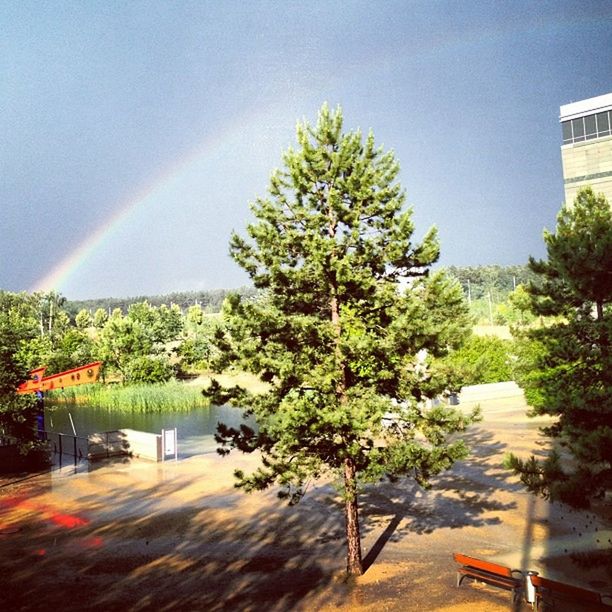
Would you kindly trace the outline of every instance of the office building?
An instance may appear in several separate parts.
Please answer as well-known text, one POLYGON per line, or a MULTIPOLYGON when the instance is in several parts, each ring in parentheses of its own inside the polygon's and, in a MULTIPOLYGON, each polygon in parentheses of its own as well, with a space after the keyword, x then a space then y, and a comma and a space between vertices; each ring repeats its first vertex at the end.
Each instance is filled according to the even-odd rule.
POLYGON ((560 120, 562 128, 563 142, 561 148, 565 196, 565 202, 573 202, 578 189, 590 184, 595 193, 603 193, 612 205, 612 93, 604 95, 560 106, 560 120))

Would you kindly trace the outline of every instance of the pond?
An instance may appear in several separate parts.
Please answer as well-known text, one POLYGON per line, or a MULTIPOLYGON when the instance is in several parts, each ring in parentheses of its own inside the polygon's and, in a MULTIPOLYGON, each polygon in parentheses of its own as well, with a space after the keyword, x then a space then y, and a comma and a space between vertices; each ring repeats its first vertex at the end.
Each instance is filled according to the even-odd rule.
POLYGON ((160 413, 147 413, 110 410, 108 408, 67 404, 59 406, 46 406, 45 411, 44 427, 46 431, 73 435, 71 417, 78 437, 85 437, 89 434, 126 428, 158 434, 164 429, 177 428, 178 448, 178 458, 185 458, 199 454, 216 452, 217 444, 214 439, 218 421, 237 428, 243 422, 253 427, 254 421, 244 419, 240 409, 228 406, 215 406, 195 408, 189 411, 167 411, 160 413))

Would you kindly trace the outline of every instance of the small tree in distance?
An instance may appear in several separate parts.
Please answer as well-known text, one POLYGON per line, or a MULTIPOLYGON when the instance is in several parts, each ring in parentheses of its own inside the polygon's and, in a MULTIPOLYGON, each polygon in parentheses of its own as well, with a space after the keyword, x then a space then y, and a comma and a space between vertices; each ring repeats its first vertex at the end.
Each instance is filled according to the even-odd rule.
MULTIPOLYGON (((464 442, 447 436, 465 429, 472 419, 445 405, 427 408, 424 401, 444 391, 446 381, 428 369, 426 355, 437 358, 462 341, 469 327, 469 314, 459 286, 440 273, 428 276, 428 267, 437 260, 439 251, 435 228, 430 230, 420 243, 413 242, 412 210, 404 208, 404 192, 396 180, 400 168, 392 153, 376 148, 371 132, 364 141, 360 132, 342 133, 342 110, 331 111, 325 104, 320 111, 316 128, 304 123, 297 127, 298 148, 286 151, 283 169, 272 173, 268 198, 257 199, 251 209, 257 221, 248 227, 249 240, 233 234, 230 254, 247 271, 263 298, 244 302, 237 295, 227 300, 224 310, 228 331, 216 339, 223 349, 218 369, 234 364, 256 374, 270 385, 267 393, 251 396, 234 389, 235 401, 257 417, 258 432, 244 426, 238 430, 220 425, 217 438, 223 454, 233 448, 262 451, 263 466, 250 475, 237 471, 238 485, 247 491, 281 485, 281 494, 296 503, 304 492, 305 481, 330 473, 338 475, 342 484, 345 512, 348 574, 363 573, 358 512, 358 483, 408 474, 426 488, 432 477, 468 454, 464 442), (384 426, 383 415, 393 413, 392 425, 384 426)), ((231 395, 214 384, 209 393, 225 400, 231 395)))
POLYGON ((555 447, 544 461, 532 457, 525 461, 511 455, 508 462, 532 492, 580 507, 587 507, 592 500, 603 497, 612 485, 612 365, 610 357, 610 340, 612 332, 612 209, 603 194, 595 195, 590 187, 579 191, 573 204, 564 205, 557 218, 556 233, 544 232, 548 255, 548 261, 530 260, 530 268, 540 276, 540 282, 529 285, 533 314, 551 317, 545 325, 527 331, 526 357, 522 366, 523 373, 519 381, 524 388, 533 415, 548 415, 556 417, 554 424, 544 429, 546 434, 560 444, 565 451, 562 455, 555 447))

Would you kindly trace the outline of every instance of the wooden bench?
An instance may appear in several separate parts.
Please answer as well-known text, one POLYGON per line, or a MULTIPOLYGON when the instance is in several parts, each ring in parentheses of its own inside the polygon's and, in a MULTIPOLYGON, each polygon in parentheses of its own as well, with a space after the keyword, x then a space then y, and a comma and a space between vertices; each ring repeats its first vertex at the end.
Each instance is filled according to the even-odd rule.
POLYGON ((466 577, 508 590, 512 591, 513 595, 513 602, 518 602, 522 595, 524 584, 523 574, 518 570, 511 569, 505 566, 471 557, 460 553, 454 553, 454 561, 462 566, 457 571, 457 580, 456 585, 458 588, 466 577))
MULTIPOLYGON (((565 583, 559 582, 536 575, 530 575, 528 579, 535 588, 535 600, 532 605, 533 610, 545 609, 543 604, 549 609, 554 609, 554 605, 555 599, 565 602, 569 600, 578 603, 583 603, 588 606, 588 610, 612 612, 612 594, 603 595, 597 592, 578 587, 565 583), (611 605, 607 605, 604 600, 609 600, 611 605)), ((561 610, 565 609, 560 607, 561 610)))

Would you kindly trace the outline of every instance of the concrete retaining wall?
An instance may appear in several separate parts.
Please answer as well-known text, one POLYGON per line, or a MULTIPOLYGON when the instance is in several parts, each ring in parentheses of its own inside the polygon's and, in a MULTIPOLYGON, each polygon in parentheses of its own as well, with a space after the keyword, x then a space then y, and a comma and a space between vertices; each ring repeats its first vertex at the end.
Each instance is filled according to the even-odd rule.
POLYGON ((161 436, 157 434, 127 429, 112 431, 88 435, 88 459, 98 459, 107 457, 128 455, 133 457, 142 458, 158 461, 162 460, 162 451, 161 436))
POLYGON ((88 459, 99 459, 109 457, 126 455, 129 454, 127 441, 124 434, 119 431, 110 431, 106 432, 96 433, 88 435, 88 451, 87 455, 88 459))
POLYGON ((124 436, 123 440, 127 445, 127 450, 130 455, 134 457, 139 457, 158 461, 162 461, 162 446, 161 435, 152 433, 138 431, 130 429, 123 429, 118 432, 124 436))

